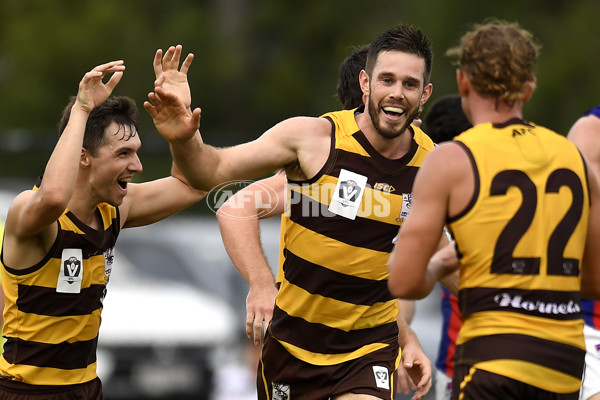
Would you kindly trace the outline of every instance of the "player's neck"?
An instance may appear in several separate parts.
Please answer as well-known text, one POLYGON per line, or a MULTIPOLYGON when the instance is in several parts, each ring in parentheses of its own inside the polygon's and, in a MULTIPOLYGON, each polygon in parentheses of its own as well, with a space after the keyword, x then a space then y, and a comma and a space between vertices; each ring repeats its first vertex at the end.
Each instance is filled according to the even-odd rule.
POLYGON ((481 101, 475 102, 471 106, 470 112, 473 125, 490 122, 500 124, 514 118, 523 119, 522 105, 522 101, 515 101, 513 105, 509 105, 505 103, 496 103, 495 99, 486 99, 481 101))
POLYGON ((81 222, 95 229, 99 229, 100 223, 97 213, 98 202, 90 196, 90 192, 85 190, 80 190, 76 189, 74 192, 72 197, 67 206, 70 212, 76 216, 81 222))
POLYGON ((381 155, 389 159, 398 159, 402 157, 410 150, 413 139, 413 133, 409 125, 398 137, 390 138, 385 137, 379 133, 370 121, 370 118, 366 112, 360 115, 365 120, 361 121, 357 116, 357 124, 373 148, 381 155))

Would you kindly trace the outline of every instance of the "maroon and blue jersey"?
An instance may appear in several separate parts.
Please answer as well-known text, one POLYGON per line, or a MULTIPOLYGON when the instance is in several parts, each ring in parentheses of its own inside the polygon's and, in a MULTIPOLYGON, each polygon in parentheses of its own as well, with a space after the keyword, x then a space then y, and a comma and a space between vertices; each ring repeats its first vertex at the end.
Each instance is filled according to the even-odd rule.
MULTIPOLYGON (((580 302, 582 303, 583 317, 586 324, 587 325, 595 329, 600 329, 600 301, 584 299, 580 302)), ((586 112, 583 116, 593 115, 600 118, 600 105, 597 105, 586 112)))
POLYGON ((600 330, 600 301, 584 299, 581 300, 583 315, 583 319, 584 317, 585 324, 597 330, 600 330))
POLYGON ((461 324, 457 297, 451 294, 446 288, 442 286, 441 301, 442 323, 442 329, 439 348, 436 363, 436 368, 444 373, 451 378, 453 377, 453 370, 456 341, 461 324))

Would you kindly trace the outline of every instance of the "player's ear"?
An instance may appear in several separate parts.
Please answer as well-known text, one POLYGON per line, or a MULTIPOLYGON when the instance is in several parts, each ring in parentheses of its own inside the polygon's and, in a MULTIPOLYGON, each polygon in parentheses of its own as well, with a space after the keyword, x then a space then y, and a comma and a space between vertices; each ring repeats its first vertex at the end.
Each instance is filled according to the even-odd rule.
MULTIPOLYGON (((368 96, 370 94, 369 91, 369 77, 366 71, 362 69, 359 75, 359 81, 361 89, 364 95, 368 96)), ((363 101, 365 100, 363 95, 363 101)))
POLYGON ((467 96, 469 92, 470 84, 468 77, 466 73, 460 69, 456 69, 456 79, 459 92, 459 93, 461 97, 465 97, 467 96))
POLYGON ((80 166, 84 168, 88 168, 91 163, 90 158, 90 154, 83 146, 81 150, 80 161, 80 166))
POLYGON ((527 82, 525 89, 525 93, 523 99, 524 104, 525 102, 529 101, 535 89, 537 84, 537 80, 536 77, 532 77, 534 78, 529 82, 527 82))
POLYGON ((433 91, 433 86, 431 82, 424 87, 423 93, 421 97, 420 104, 422 110, 422 106, 428 101, 431 96, 433 91))

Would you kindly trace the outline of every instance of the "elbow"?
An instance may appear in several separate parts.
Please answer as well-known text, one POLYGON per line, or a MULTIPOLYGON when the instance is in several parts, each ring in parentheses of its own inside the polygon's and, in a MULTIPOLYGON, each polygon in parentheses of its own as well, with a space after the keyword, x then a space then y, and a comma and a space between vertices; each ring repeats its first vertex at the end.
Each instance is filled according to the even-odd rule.
POLYGON ((216 212, 216 216, 219 223, 221 224, 230 217, 231 213, 231 208, 228 203, 229 202, 225 202, 216 212))
POLYGON ((394 251, 388 261, 388 269, 389 275, 387 285, 388 283, 388 290, 394 297, 404 299, 420 299, 426 296, 428 293, 423 287, 423 281, 424 277, 420 276, 416 271, 414 265, 406 269, 408 260, 402 260, 402 257, 398 257, 398 254, 394 251))
POLYGON ((192 189, 196 191, 205 193, 206 194, 216 187, 216 185, 212 185, 203 180, 199 180, 193 177, 185 177, 182 181, 192 189))
POLYGON ((421 285, 417 285, 411 284, 410 280, 405 277, 401 277, 390 275, 390 277, 388 280, 388 289, 393 297, 403 299, 412 299, 416 300, 421 299, 427 296, 428 291, 424 290, 421 285))
POLYGON ((256 214, 250 205, 242 203, 240 204, 239 196, 236 194, 220 206, 216 213, 216 217, 222 230, 224 226, 228 226, 235 230, 238 225, 239 221, 248 221, 253 219, 257 219, 256 214))

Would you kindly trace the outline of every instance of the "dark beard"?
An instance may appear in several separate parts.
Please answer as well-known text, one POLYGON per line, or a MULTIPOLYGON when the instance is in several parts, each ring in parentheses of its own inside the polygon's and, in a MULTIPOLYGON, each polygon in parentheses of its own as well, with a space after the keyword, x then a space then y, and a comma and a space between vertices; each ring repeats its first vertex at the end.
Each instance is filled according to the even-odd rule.
POLYGON ((378 117, 379 113, 379 109, 374 103, 369 96, 369 115, 371 119, 372 123, 379 135, 387 139, 394 139, 402 135, 402 134, 407 128, 413 120, 418 114, 418 108, 409 112, 405 112, 407 117, 407 118, 401 127, 398 131, 394 130, 385 129, 380 126, 378 117))

